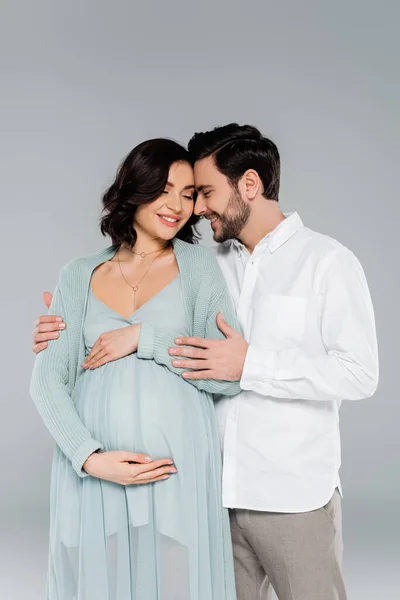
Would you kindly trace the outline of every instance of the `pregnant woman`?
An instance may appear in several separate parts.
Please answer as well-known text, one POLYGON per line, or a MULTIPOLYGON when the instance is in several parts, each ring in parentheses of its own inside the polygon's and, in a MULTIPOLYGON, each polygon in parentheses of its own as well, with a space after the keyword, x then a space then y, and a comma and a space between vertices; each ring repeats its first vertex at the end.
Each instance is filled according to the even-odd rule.
POLYGON ((51 481, 50 538, 47 600, 236 600, 228 518, 221 501, 221 455, 211 393, 233 395, 239 392, 239 382, 204 380, 185 381, 166 358, 166 342, 173 334, 223 338, 215 322, 219 311, 228 323, 239 329, 223 278, 211 252, 194 244, 195 230, 193 172, 186 149, 172 141, 160 139, 143 142, 128 155, 103 199, 104 209, 100 230, 111 237, 112 245, 101 253, 72 261, 62 269, 49 313, 63 315, 67 328, 36 357, 30 393, 43 420, 56 442, 51 481), (113 360, 107 358, 112 348, 113 360))

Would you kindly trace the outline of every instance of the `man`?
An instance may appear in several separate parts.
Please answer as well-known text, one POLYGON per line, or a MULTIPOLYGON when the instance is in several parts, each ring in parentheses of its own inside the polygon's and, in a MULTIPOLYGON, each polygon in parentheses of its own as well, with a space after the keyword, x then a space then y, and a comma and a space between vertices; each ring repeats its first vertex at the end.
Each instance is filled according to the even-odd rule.
MULTIPOLYGON (((254 127, 233 124, 193 136, 188 148, 193 158, 197 193, 195 212, 209 219, 218 246, 217 255, 235 304, 244 335, 231 329, 219 314, 219 326, 226 336, 223 341, 181 337, 169 351, 174 366, 185 369, 190 358, 190 371, 182 375, 189 379, 210 377, 216 379, 241 381, 242 393, 231 399, 217 399, 216 406, 224 447, 223 502, 230 510, 238 599, 243 600, 267 599, 272 585, 280 600, 344 600, 346 596, 341 570, 341 520, 339 408, 342 400, 357 400, 371 396, 376 390, 378 378, 378 357, 373 308, 362 268, 352 253, 338 242, 305 227, 297 212, 285 217, 278 205, 280 162, 277 147, 254 127)), ((48 316, 35 332, 35 351, 41 350, 59 325, 48 316)))

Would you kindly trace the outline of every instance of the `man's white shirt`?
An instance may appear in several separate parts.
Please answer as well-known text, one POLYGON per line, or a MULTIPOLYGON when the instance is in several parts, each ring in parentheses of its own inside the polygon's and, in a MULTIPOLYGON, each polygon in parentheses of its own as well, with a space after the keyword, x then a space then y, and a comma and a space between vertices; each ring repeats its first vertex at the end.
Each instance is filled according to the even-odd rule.
POLYGON ((369 291, 362 267, 352 252, 335 240, 306 228, 296 212, 280 223, 276 229, 260 241, 251 255, 237 239, 220 244, 216 250, 218 260, 230 290, 244 335, 249 345, 241 381, 242 392, 236 398, 216 398, 216 408, 224 450, 223 489, 223 503, 225 507, 277 512, 301 512, 313 510, 327 503, 337 486, 340 490, 339 471, 341 459, 339 425, 339 408, 342 400, 357 400, 371 396, 375 391, 378 380, 378 357, 374 315, 369 291))

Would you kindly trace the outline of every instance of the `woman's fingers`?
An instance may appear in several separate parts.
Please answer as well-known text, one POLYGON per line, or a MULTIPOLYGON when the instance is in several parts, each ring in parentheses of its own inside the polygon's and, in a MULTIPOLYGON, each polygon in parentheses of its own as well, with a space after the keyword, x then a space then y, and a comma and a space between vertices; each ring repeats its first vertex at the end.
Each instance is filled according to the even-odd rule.
POLYGON ((93 346, 87 357, 85 359, 83 364, 84 366, 88 366, 95 357, 99 351, 100 352, 103 349, 98 339, 93 346))
POLYGON ((157 459, 159 460, 154 460, 150 463, 143 464, 137 465, 131 465, 132 473, 141 474, 150 472, 162 467, 174 467, 174 463, 173 463, 172 459, 157 459))
POLYGON ((93 370, 98 368, 106 364, 115 360, 112 356, 106 353, 102 357, 97 360, 97 358, 93 363, 93 360, 89 368, 93 370))
POLYGON ((103 349, 98 352, 94 355, 92 359, 88 360, 86 359, 83 365, 85 369, 94 369, 99 367, 106 363, 111 361, 112 359, 108 354, 106 350, 103 349))
MULTIPOLYGON (((150 456, 143 453, 138 453, 126 451, 122 451, 124 452, 121 452, 121 460, 125 462, 147 463, 149 463, 153 462, 151 457, 150 456)), ((169 459, 164 459, 167 460, 171 460, 169 459)), ((172 460, 171 463, 172 465, 172 460)))
POLYGON ((149 472, 145 472, 137 474, 133 479, 132 483, 143 483, 144 480, 152 481, 160 477, 177 473, 176 467, 172 466, 165 466, 156 469, 149 472))
POLYGON ((100 344, 98 340, 93 346, 90 352, 83 362, 83 367, 87 368, 91 367, 94 363, 107 354, 107 350, 100 344))
POLYGON ((140 481, 140 485, 149 484, 155 483, 155 482, 163 480, 169 479, 171 475, 163 475, 153 479, 151 479, 140 481))

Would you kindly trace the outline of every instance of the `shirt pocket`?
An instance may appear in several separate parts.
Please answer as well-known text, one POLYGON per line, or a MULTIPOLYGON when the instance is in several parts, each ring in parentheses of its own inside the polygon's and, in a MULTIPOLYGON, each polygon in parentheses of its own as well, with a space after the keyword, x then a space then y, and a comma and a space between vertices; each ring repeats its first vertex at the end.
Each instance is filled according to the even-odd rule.
POLYGON ((300 345, 303 339, 306 321, 306 314, 308 302, 306 298, 300 297, 270 294, 266 294, 259 297, 254 305, 251 338, 251 343, 260 344, 275 349, 288 349, 300 345))

